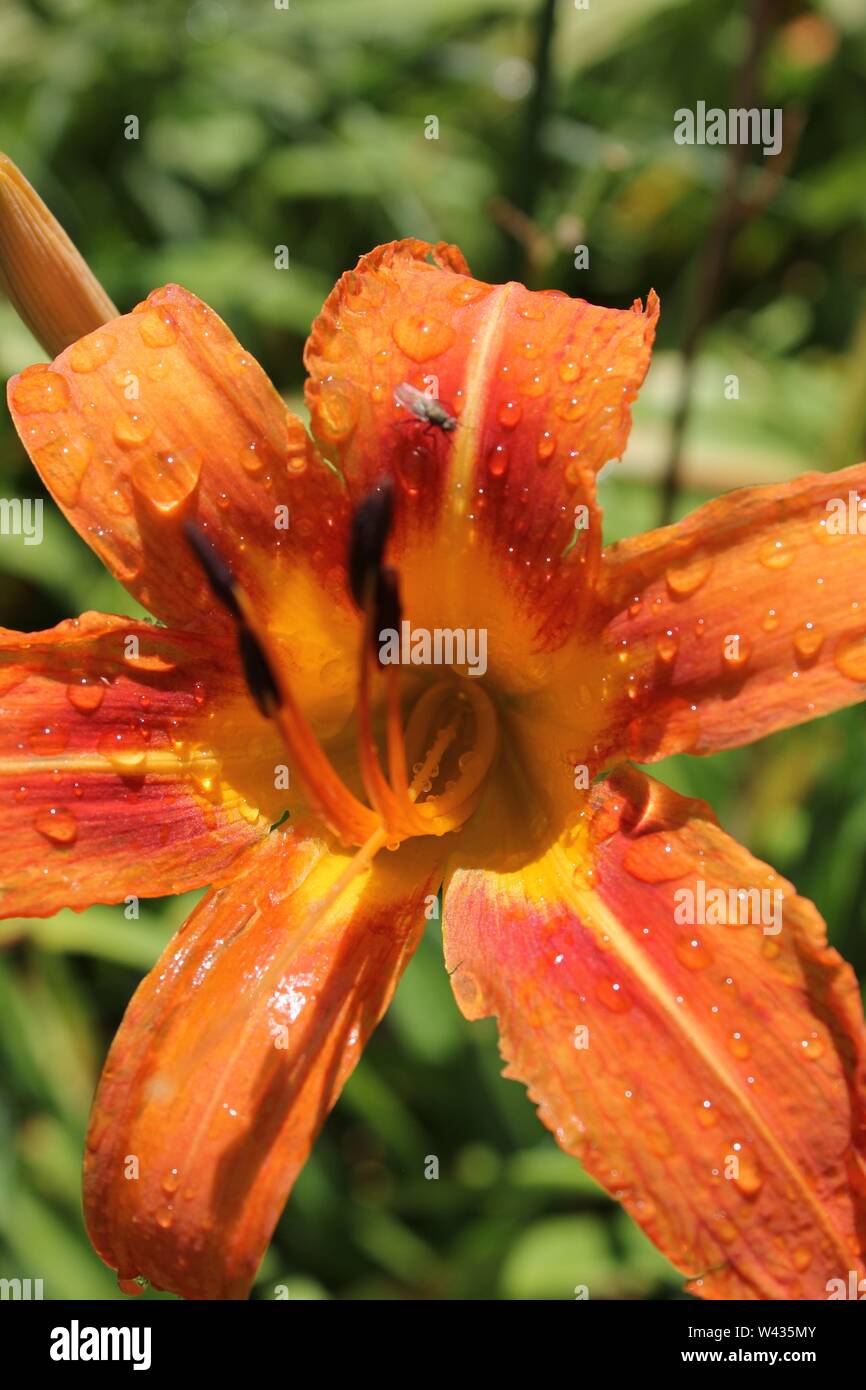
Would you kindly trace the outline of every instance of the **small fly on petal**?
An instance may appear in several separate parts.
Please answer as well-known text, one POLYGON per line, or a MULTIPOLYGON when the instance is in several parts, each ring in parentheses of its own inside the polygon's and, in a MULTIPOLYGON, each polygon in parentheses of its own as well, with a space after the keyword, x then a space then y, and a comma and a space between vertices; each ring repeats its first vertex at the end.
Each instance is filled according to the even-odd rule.
POLYGON ((448 412, 441 401, 420 391, 407 382, 402 382, 394 389, 394 398, 397 403, 407 409, 417 418, 446 432, 452 432, 457 428, 458 420, 448 412))

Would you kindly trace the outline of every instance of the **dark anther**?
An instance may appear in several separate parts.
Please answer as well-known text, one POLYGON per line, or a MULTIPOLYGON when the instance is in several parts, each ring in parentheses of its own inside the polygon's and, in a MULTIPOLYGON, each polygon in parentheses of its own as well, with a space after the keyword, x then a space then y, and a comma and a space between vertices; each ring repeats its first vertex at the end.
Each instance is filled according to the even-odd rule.
POLYGON ((402 620, 402 609, 399 594, 398 580, 396 571, 390 568, 383 568, 377 573, 374 597, 373 621, 371 629, 371 638, 374 649, 378 656, 380 649, 381 634, 386 630, 391 630, 399 634, 402 620))
POLYGON ((234 591, 234 580, 229 566, 218 553, 201 528, 194 521, 186 520, 183 524, 184 534, 201 565, 214 595, 236 619, 241 617, 234 591))
POLYGON ((272 670, 264 651, 252 631, 247 626, 241 626, 238 631, 238 646, 244 674, 248 687, 257 706, 264 716, 270 718, 281 703, 278 687, 272 670))
POLYGON ((359 608, 364 608, 370 590, 381 570, 384 551, 391 529, 393 517, 393 485, 390 479, 383 479, 359 504, 352 519, 348 561, 350 586, 353 598, 359 608))

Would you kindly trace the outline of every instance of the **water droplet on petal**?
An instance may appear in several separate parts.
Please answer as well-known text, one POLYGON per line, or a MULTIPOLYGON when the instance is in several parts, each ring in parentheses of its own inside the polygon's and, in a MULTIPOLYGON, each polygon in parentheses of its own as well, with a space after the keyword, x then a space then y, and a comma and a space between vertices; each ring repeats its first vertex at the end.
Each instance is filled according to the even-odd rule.
POLYGON ((154 428, 153 422, 147 417, 137 412, 120 414, 114 422, 113 431, 113 436, 117 444, 125 449, 131 449, 143 444, 149 439, 153 432, 154 428))
POLYGON ((57 845, 65 845, 73 843, 77 836, 78 826, 76 819, 72 812, 64 808, 52 807, 46 807, 39 811, 34 818, 33 824, 36 830, 46 838, 57 845))
POLYGON ((171 346, 177 339, 177 328, 172 318, 163 308, 158 311, 147 311, 137 316, 138 329, 143 342, 146 346, 154 348, 171 346))
POLYGON ((487 462, 487 468, 490 475, 495 478, 503 477, 508 467, 508 455, 507 451, 503 445, 500 444, 493 447, 488 455, 487 462))
POLYGON ((10 402, 14 410, 21 414, 54 413, 66 409, 70 403, 70 394, 68 386, 64 378, 44 365, 38 364, 24 370, 10 385, 10 402))
POLYGON ((774 631, 779 626, 779 618, 775 609, 769 609, 761 623, 761 627, 766 632, 774 631))
POLYGON ((751 655, 751 645, 747 639, 740 634, 727 634, 723 640, 723 646, 722 657, 725 667, 730 670, 739 670, 747 664, 751 655))
POLYGON ((736 1239, 738 1234, 736 1226, 729 1220, 725 1217, 715 1218, 713 1228, 715 1233, 720 1242, 724 1244, 732 1244, 736 1239))
POLYGON ((679 939, 675 946, 675 953, 679 961, 688 969, 697 971, 705 968, 713 961, 713 955, 709 947, 703 943, 697 937, 692 936, 679 939))
POLYGON ((74 506, 78 500, 81 482, 90 462, 92 454, 91 440, 86 436, 67 436, 61 434, 34 451, 33 458, 37 467, 46 477, 61 504, 65 506, 74 506))
POLYGON ((392 335, 397 345, 403 353, 413 361, 423 362, 446 351, 455 340, 455 331, 450 325, 422 314, 417 314, 404 317, 396 321, 392 328, 392 335))
POLYGON ((738 1172, 734 1179, 739 1189, 748 1197, 756 1195, 761 1188, 764 1180, 760 1167, 755 1158, 747 1152, 741 1152, 739 1156, 738 1172))
POLYGON ((567 384, 571 384, 577 379, 580 374, 581 368, 576 358, 572 345, 567 345, 564 350, 564 358, 557 368, 560 379, 567 384))
POLYGON ((800 1045, 801 1055, 809 1060, 816 1060, 824 1054, 825 1048, 824 1042, 817 1033, 813 1032, 807 1037, 803 1039, 800 1045))
POLYGON ((759 549, 758 557, 762 565, 771 569, 781 569, 786 568, 794 561, 794 549, 785 541, 778 538, 764 541, 759 549))
POLYGON ((409 442, 398 453, 395 464, 396 475, 405 493, 410 497, 416 497, 421 491, 424 483, 434 466, 433 457, 429 449, 420 444, 414 445, 409 442))
POLYGON ((704 1100, 699 1107, 698 1112, 698 1123, 703 1128, 709 1128, 718 1123, 719 1116, 717 1111, 709 1100, 704 1100))
POLYGON ((554 406, 555 413, 561 418, 571 423, 581 420, 587 414, 587 405, 578 395, 572 395, 558 400, 554 406))
POLYGON ((490 291, 492 286, 479 282, 472 281, 462 277, 451 290, 449 296, 451 300, 459 306, 474 303, 487 295, 490 291))
POLYGON ((599 980, 596 985, 595 993, 600 1003, 611 1012, 617 1014, 623 1014, 629 1011, 631 1007, 631 1003, 622 985, 618 981, 599 980))
POLYGON ((751 1056, 751 1049, 741 1032, 737 1030, 731 1033, 728 1039, 728 1047, 733 1056, 739 1060, 745 1060, 751 1056))
POLYGON ((509 400, 502 403, 499 408, 498 413, 498 418, 501 425, 505 428, 511 429, 517 426, 522 417, 522 408, 519 402, 509 400))
POLYGON ((70 348, 67 361, 71 369, 77 373, 88 373, 103 365, 113 354, 116 344, 114 338, 108 333, 100 329, 79 340, 70 348))
POLYGON ((140 767, 145 758, 147 746, 143 735, 136 730, 108 731, 98 739, 97 748, 99 753, 121 772, 131 772, 140 767))
POLYGON ((796 630, 793 640, 795 652, 800 662, 805 664, 817 657, 825 640, 823 630, 811 622, 807 622, 796 630))
POLYGON ((328 443, 340 443, 349 438, 356 426, 358 415, 357 392, 350 382, 340 379, 323 381, 314 400, 313 415, 317 435, 328 443))
POLYGON ((60 753, 66 748, 69 738, 69 730, 59 725, 50 725, 46 724, 36 728, 28 734, 27 739, 30 749, 39 756, 50 756, 60 753))
POLYGON ((102 703, 105 692, 105 686, 100 682, 83 677, 66 687, 66 696, 70 703, 78 710, 83 713, 90 713, 98 709, 102 703))
POLYGON ((698 590, 706 581, 712 569, 713 561, 709 556, 691 556, 668 567, 665 574, 666 582, 672 593, 679 597, 687 596, 698 590))
POLYGON ((118 1275, 117 1280, 118 1289, 123 1293, 129 1296, 139 1296, 144 1292, 147 1286, 147 1281, 138 1276, 131 1278, 126 1278, 118 1275))
POLYGON ((550 459, 555 451, 556 443, 554 435, 549 431, 544 431, 540 436, 537 443, 537 457, 540 462, 545 462, 550 459))
POLYGON ((177 510, 189 497, 197 486, 201 471, 201 458, 193 448, 188 448, 178 451, 161 451, 155 454, 145 454, 135 460, 132 471, 132 482, 137 492, 159 512, 169 515, 177 510))
POLYGON ((658 660, 664 665, 669 666, 674 662, 679 648, 679 640, 673 631, 667 630, 656 639, 655 649, 658 660))
POLYGON ((840 639, 834 655, 834 663, 841 674, 850 679, 861 682, 866 682, 866 631, 861 631, 840 639))

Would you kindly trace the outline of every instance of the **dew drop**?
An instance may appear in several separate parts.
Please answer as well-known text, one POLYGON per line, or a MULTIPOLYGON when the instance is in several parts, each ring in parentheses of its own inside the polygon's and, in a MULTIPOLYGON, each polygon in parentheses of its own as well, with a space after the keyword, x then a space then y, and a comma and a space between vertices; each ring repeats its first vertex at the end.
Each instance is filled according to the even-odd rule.
POLYGON ((762 621, 762 629, 766 632, 774 631, 779 626, 779 618, 775 609, 769 609, 762 621))
POLYGON ((580 420, 586 415, 587 409, 586 405, 579 396, 574 395, 569 397, 565 397, 556 402, 554 406, 555 412, 560 418, 572 423, 580 420))
POLYGON ((38 364, 25 370, 10 384, 10 402, 14 410, 21 414, 54 413, 66 409, 70 403, 69 389, 64 378, 43 364, 38 364))
POLYGON ((121 772, 133 771, 143 763, 147 750, 146 741, 137 730, 107 732, 100 737, 97 744, 97 751, 121 772))
POLYGON ((40 471, 47 477, 53 492, 64 506, 74 506, 78 500, 81 482, 91 460, 92 448, 90 439, 86 435, 68 436, 60 434, 33 452, 33 459, 40 471))
POLYGON ((425 315, 415 314, 398 319, 393 325, 392 335, 397 345, 404 354, 415 362, 423 362, 444 352, 451 346, 455 338, 455 331, 450 325, 425 315))
POLYGON ((126 491, 121 488, 115 488, 107 495, 107 503, 109 507, 115 514, 124 516, 130 514, 132 510, 132 506, 126 491))
POLYGON ((704 1100, 698 1108, 698 1123, 703 1128, 711 1128, 717 1124, 719 1118, 718 1113, 709 1100, 704 1100))
POLYGON ((580 374, 581 368, 577 360, 572 346, 568 345, 565 349, 565 357, 558 367, 558 374, 560 378, 564 383, 569 384, 573 383, 580 374))
POLYGON ((177 451, 161 451, 155 454, 145 454, 136 459, 132 471, 132 482, 137 492, 159 512, 169 516, 183 504, 196 488, 201 474, 201 458, 193 448, 177 451))
POLYGON ((672 630, 667 630, 657 638, 655 646, 657 658, 663 665, 668 666, 674 662, 679 648, 679 640, 672 630))
POLYGON ((667 586, 675 596, 684 597, 696 592, 706 581, 712 569, 712 559, 707 556, 692 556, 668 567, 665 574, 667 586))
POLYGON ((802 1040, 800 1045, 801 1055, 808 1060, 816 1060, 823 1055, 825 1048, 824 1042, 817 1033, 813 1032, 809 1037, 802 1040))
POLYGON ((738 1234, 737 1229, 731 1221, 724 1217, 715 1219, 714 1226, 714 1230, 717 1237, 722 1244, 732 1244, 736 1239, 738 1234))
POLYGON ((549 431, 544 431, 539 437, 536 450, 538 461, 545 462, 550 459, 555 451, 556 443, 554 435, 549 431))
POLYGON ((807 622, 796 630, 793 638, 793 642, 796 655, 799 661, 804 664, 817 658, 825 640, 823 630, 811 622, 807 622))
POLYGON ((768 568, 776 570, 786 568, 794 561, 794 551, 788 543, 781 539, 769 539, 760 546, 758 556, 761 564, 768 568))
POLYGON ((837 646, 834 656, 834 663, 842 675, 854 681, 866 682, 866 629, 842 638, 837 646))
POLYGON ((69 350, 68 361, 70 368, 77 373, 88 373, 103 365, 112 356, 116 345, 113 337, 101 329, 77 341, 69 350))
POLYGON ((36 830, 53 843, 60 845, 66 845, 74 842, 78 832, 78 825, 74 814, 65 808, 47 807, 39 811, 34 818, 33 824, 36 830))
POLYGON ((36 728, 28 734, 27 739, 30 749, 39 756, 49 756, 57 754, 64 750, 69 740, 69 730, 61 726, 47 724, 36 728))
POLYGON ((507 470, 508 466, 508 455, 507 451, 503 445, 500 444, 493 447, 487 457, 487 468, 490 475, 495 478, 499 478, 503 476, 507 470))
POLYGON ((164 310, 160 312, 147 311, 137 317, 138 328, 142 340, 145 345, 152 348, 171 346, 177 340, 177 328, 171 316, 164 310))
POLYGON ((476 302, 487 295, 492 287, 484 283, 471 281, 463 278, 450 291, 449 297, 458 307, 476 302))
POLYGON ((729 1036, 727 1042, 728 1048, 732 1055, 739 1060, 745 1060, 751 1056, 751 1048, 740 1031, 734 1031, 729 1036))
POLYGON ((830 518, 823 518, 812 527, 812 534, 819 543, 826 546, 830 546, 838 544, 844 541, 845 537, 843 532, 837 531, 829 531, 827 523, 830 518))
POLYGON ((113 428, 113 436, 116 443, 124 449, 136 448, 146 442, 153 435, 154 425, 150 419, 138 413, 124 413, 116 418, 113 428))
POLYGON ((499 406, 498 413, 498 418, 501 425, 505 428, 512 429, 518 425, 522 417, 522 408, 519 402, 509 400, 504 402, 499 406))
POLYGON ((696 937, 686 937, 678 940, 675 946, 675 953, 678 959, 686 968, 696 971, 706 968, 713 961, 713 955, 710 949, 696 937))
POLYGON ((355 388, 348 382, 341 379, 333 379, 322 382, 314 406, 314 417, 317 434, 328 443, 340 443, 349 438, 356 426, 358 414, 358 408, 355 388))
POLYGON ((617 1014, 624 1014, 630 1010, 631 1004, 620 982, 605 980, 599 980, 596 985, 595 992, 600 1003, 611 1012, 617 1014))
POLYGON ((763 1175, 757 1161, 749 1154, 744 1152, 739 1154, 739 1170, 734 1180, 739 1188, 746 1196, 751 1197, 757 1194, 763 1185, 763 1175))
POLYGON ((104 699, 105 687, 101 682, 83 677, 66 687, 66 697, 75 709, 83 713, 90 713, 98 709, 104 699))
POLYGON ((751 645, 747 639, 740 634, 729 634, 723 640, 722 658, 726 668, 730 670, 738 670, 743 668, 749 661, 751 654, 751 645))
POLYGON ((118 1275, 117 1280, 118 1289, 125 1294, 133 1297, 141 1295, 145 1290, 147 1286, 146 1281, 139 1276, 131 1278, 126 1278, 118 1275))

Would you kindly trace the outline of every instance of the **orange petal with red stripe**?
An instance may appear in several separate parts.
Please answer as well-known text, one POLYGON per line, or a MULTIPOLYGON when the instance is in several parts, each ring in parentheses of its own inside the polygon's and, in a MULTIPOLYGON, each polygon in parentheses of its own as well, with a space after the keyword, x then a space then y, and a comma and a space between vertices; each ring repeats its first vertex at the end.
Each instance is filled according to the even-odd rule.
POLYGON ((637 772, 621 772, 595 788, 562 841, 523 866, 509 850, 507 823, 486 869, 457 869, 446 887, 444 918, 447 959, 457 1000, 468 1018, 497 1015, 507 1075, 523 1082, 558 1141, 617 1199, 678 1268, 690 1277, 692 1291, 708 1298, 825 1298, 829 1278, 866 1274, 862 1238, 866 1218, 864 1096, 866 1041, 860 997, 853 972, 827 944, 824 926, 814 907, 722 831, 702 803, 686 801, 637 772), (755 899, 751 918, 738 895, 754 890, 769 896, 755 899), (693 918, 718 918, 706 905, 722 901, 726 916, 711 924, 693 918))
POLYGON ((340 480, 324 465, 300 420, 291 414, 264 373, 214 311, 179 285, 155 290, 139 308, 73 344, 49 366, 34 366, 10 380, 9 406, 21 439, 45 482, 75 528, 141 603, 171 626, 225 629, 226 617, 212 597, 182 532, 182 521, 192 518, 211 536, 281 646, 311 713, 339 702, 342 717, 351 704, 350 686, 339 660, 354 666, 355 618, 344 579, 348 505, 340 480), (330 662, 329 675, 320 683, 319 671, 330 662))
POLYGON ((0 916, 45 916, 60 909, 184 891, 221 878, 243 848, 262 836, 284 808, 287 793, 276 793, 274 769, 284 757, 271 725, 259 716, 246 690, 233 646, 127 619, 89 613, 42 633, 0 633, 0 916))
POLYGON ((645 762, 679 751, 705 753, 751 742, 769 733, 862 700, 866 689, 866 463, 837 473, 806 475, 782 487, 745 488, 713 501, 674 526, 622 542, 604 553, 600 601, 610 609, 603 636, 608 650, 627 651, 616 712, 626 729, 620 742, 626 753, 645 762), (626 681, 637 698, 626 700, 626 681))
POLYGON ((625 311, 600 308, 555 292, 533 293, 515 283, 495 287, 473 279, 456 247, 407 240, 376 248, 339 281, 313 327, 305 354, 312 429, 323 452, 341 469, 354 496, 360 496, 384 472, 397 478, 399 502, 395 548, 408 602, 419 624, 444 627, 468 621, 459 608, 467 593, 489 593, 530 614, 533 640, 543 626, 545 643, 556 645, 576 619, 570 600, 575 586, 586 583, 600 550, 600 528, 595 503, 595 472, 624 449, 630 423, 630 406, 647 369, 659 306, 655 295, 625 311), (451 433, 427 424, 396 403, 393 392, 403 382, 437 397, 459 422, 451 433), (447 556, 447 572, 431 587, 429 569, 438 555, 447 556))
POLYGON ((244 1299, 274 1227, 307 1152, 387 1005, 424 925, 424 894, 436 891, 435 844, 417 842, 376 861, 367 877, 356 878, 328 913, 317 920, 314 908, 348 863, 343 855, 332 855, 321 841, 278 830, 246 855, 232 884, 207 895, 135 994, 109 1054, 90 1118, 84 1185, 85 1216, 91 1239, 104 1260, 127 1278, 142 1274, 158 1286, 193 1299, 244 1299))

